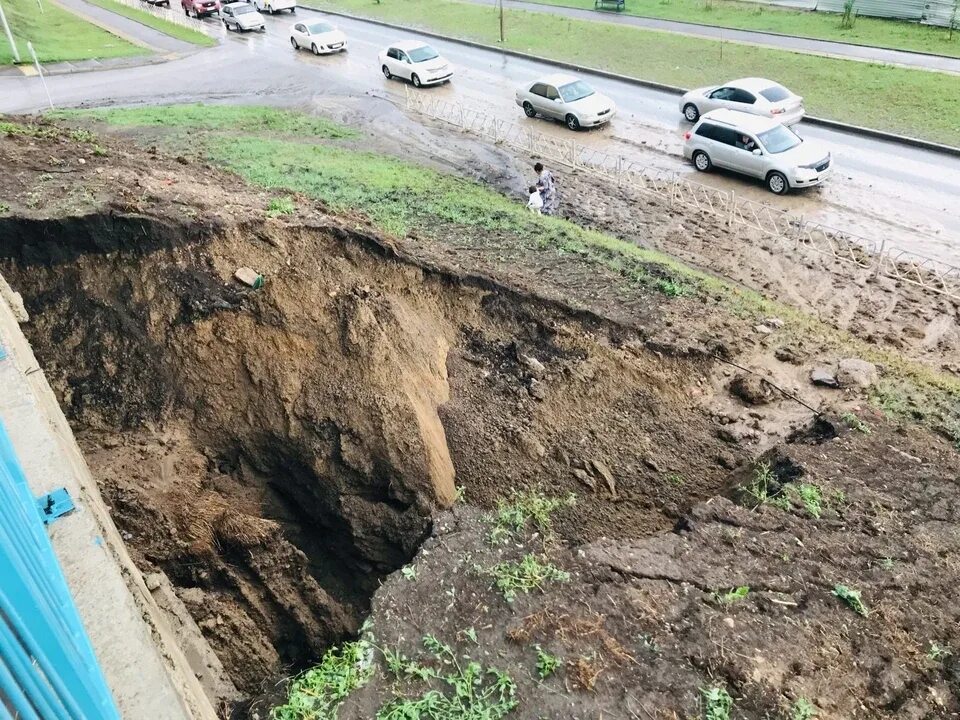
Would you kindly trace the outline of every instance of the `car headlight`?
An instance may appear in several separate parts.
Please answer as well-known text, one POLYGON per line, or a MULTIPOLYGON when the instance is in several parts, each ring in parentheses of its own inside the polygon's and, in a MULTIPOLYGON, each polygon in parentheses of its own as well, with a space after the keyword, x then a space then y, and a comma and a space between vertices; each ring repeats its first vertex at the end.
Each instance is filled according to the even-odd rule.
POLYGON ((816 170, 812 168, 805 168, 799 167, 794 170, 796 180, 807 181, 816 178, 818 174, 816 170))

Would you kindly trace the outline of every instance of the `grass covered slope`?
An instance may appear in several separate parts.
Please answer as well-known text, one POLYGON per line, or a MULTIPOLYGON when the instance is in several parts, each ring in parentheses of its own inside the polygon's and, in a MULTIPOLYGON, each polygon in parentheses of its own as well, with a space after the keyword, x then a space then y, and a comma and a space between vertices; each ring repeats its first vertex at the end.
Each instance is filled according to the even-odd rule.
MULTIPOLYGON (((858 17, 853 28, 842 28, 837 14, 799 10, 756 3, 730 0, 627 0, 623 14, 746 30, 780 33, 793 36, 960 57, 960 33, 954 32, 951 39, 948 29, 914 23, 878 18, 858 17)), ((545 4, 594 10, 594 0, 534 0, 545 4)))
MULTIPOLYGON (((31 59, 27 47, 27 41, 32 43, 41 62, 46 63, 74 60, 115 58, 147 54, 146 50, 92 24, 51 2, 44 0, 42 15, 35 0, 4 0, 3 7, 9 25, 16 41, 22 62, 29 63, 31 59)), ((15 59, 5 36, 0 33, 0 65, 11 64, 15 59)))
MULTIPOLYGON (((530 12, 507 10, 505 48, 687 88, 720 83, 732 78, 761 75, 777 80, 804 97, 809 114, 879 129, 916 136, 960 146, 960 76, 774 50, 760 47, 696 39, 681 35, 598 22, 582 21, 530 12)), ((497 9, 451 0, 384 0, 376 5, 367 0, 320 0, 321 6, 494 45, 499 41, 497 9)))
POLYGON ((204 47, 211 47, 217 44, 216 40, 201 32, 167 21, 148 12, 107 0, 86 0, 93 4, 152 28, 177 39, 204 47))

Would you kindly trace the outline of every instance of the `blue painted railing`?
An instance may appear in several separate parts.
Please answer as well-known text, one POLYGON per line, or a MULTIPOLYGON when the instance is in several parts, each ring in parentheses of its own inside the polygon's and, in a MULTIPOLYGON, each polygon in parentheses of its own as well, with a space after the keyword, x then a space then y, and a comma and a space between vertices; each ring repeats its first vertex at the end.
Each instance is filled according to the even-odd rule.
POLYGON ((27 720, 119 720, 119 715, 88 639, 45 530, 37 502, 32 496, 4 426, 0 422, 0 720, 11 718, 27 720))

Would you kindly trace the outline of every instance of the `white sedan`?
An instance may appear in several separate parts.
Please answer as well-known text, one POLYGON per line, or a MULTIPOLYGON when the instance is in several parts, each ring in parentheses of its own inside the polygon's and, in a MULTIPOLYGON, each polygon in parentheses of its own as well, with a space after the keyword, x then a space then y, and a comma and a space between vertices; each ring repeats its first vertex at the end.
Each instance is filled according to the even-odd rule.
POLYGON ((308 22, 298 22, 291 27, 290 41, 293 49, 308 48, 316 55, 340 52, 347 50, 347 40, 345 35, 333 25, 326 21, 319 20, 308 22))
POLYGON ((383 75, 388 79, 397 77, 408 80, 416 87, 439 84, 450 80, 453 74, 453 68, 437 51, 427 44, 417 41, 403 41, 394 44, 379 53, 378 57, 383 75))
POLYGON ((533 82, 526 83, 517 88, 515 100, 528 117, 534 117, 538 114, 563 121, 571 130, 601 125, 610 121, 616 115, 616 106, 611 99, 595 91, 589 84, 570 75, 558 74, 545 77, 533 82))
POLYGON ((221 18, 227 30, 233 29, 239 32, 254 30, 265 31, 264 17, 246 2, 234 2, 222 6, 220 13, 221 18))
POLYGON ((784 125, 791 125, 800 121, 804 115, 803 99, 776 82, 761 78, 743 78, 718 86, 703 87, 688 91, 680 100, 679 107, 686 120, 692 123, 696 122, 702 114, 718 109, 735 110, 772 118, 784 125))
POLYGON ((253 0, 253 5, 258 12, 268 12, 274 14, 288 9, 292 13, 296 13, 296 0, 253 0))

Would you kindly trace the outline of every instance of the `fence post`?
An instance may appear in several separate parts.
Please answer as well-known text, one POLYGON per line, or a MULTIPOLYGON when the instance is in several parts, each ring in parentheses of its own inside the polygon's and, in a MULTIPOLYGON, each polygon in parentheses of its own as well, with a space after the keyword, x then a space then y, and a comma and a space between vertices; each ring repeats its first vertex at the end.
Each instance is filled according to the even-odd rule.
POLYGON ((12 54, 16 63, 20 63, 21 61, 20 55, 12 34, 3 11, 2 4, 0 4, 0 24, 2 24, 11 48, 12 54))
POLYGON ((737 204, 737 200, 735 191, 731 190, 729 194, 728 205, 729 203, 729 208, 727 222, 728 227, 732 228, 735 221, 736 208, 737 204))
POLYGON ((28 41, 27 44, 28 49, 33 59, 38 75, 40 79, 49 103, 50 109, 54 109, 54 105, 45 79, 36 53, 33 47, 32 42, 28 41))
POLYGON ((875 279, 879 276, 881 269, 883 261, 883 257, 885 250, 886 240, 885 236, 881 241, 881 247, 877 256, 876 263, 872 274, 872 278, 875 279))

